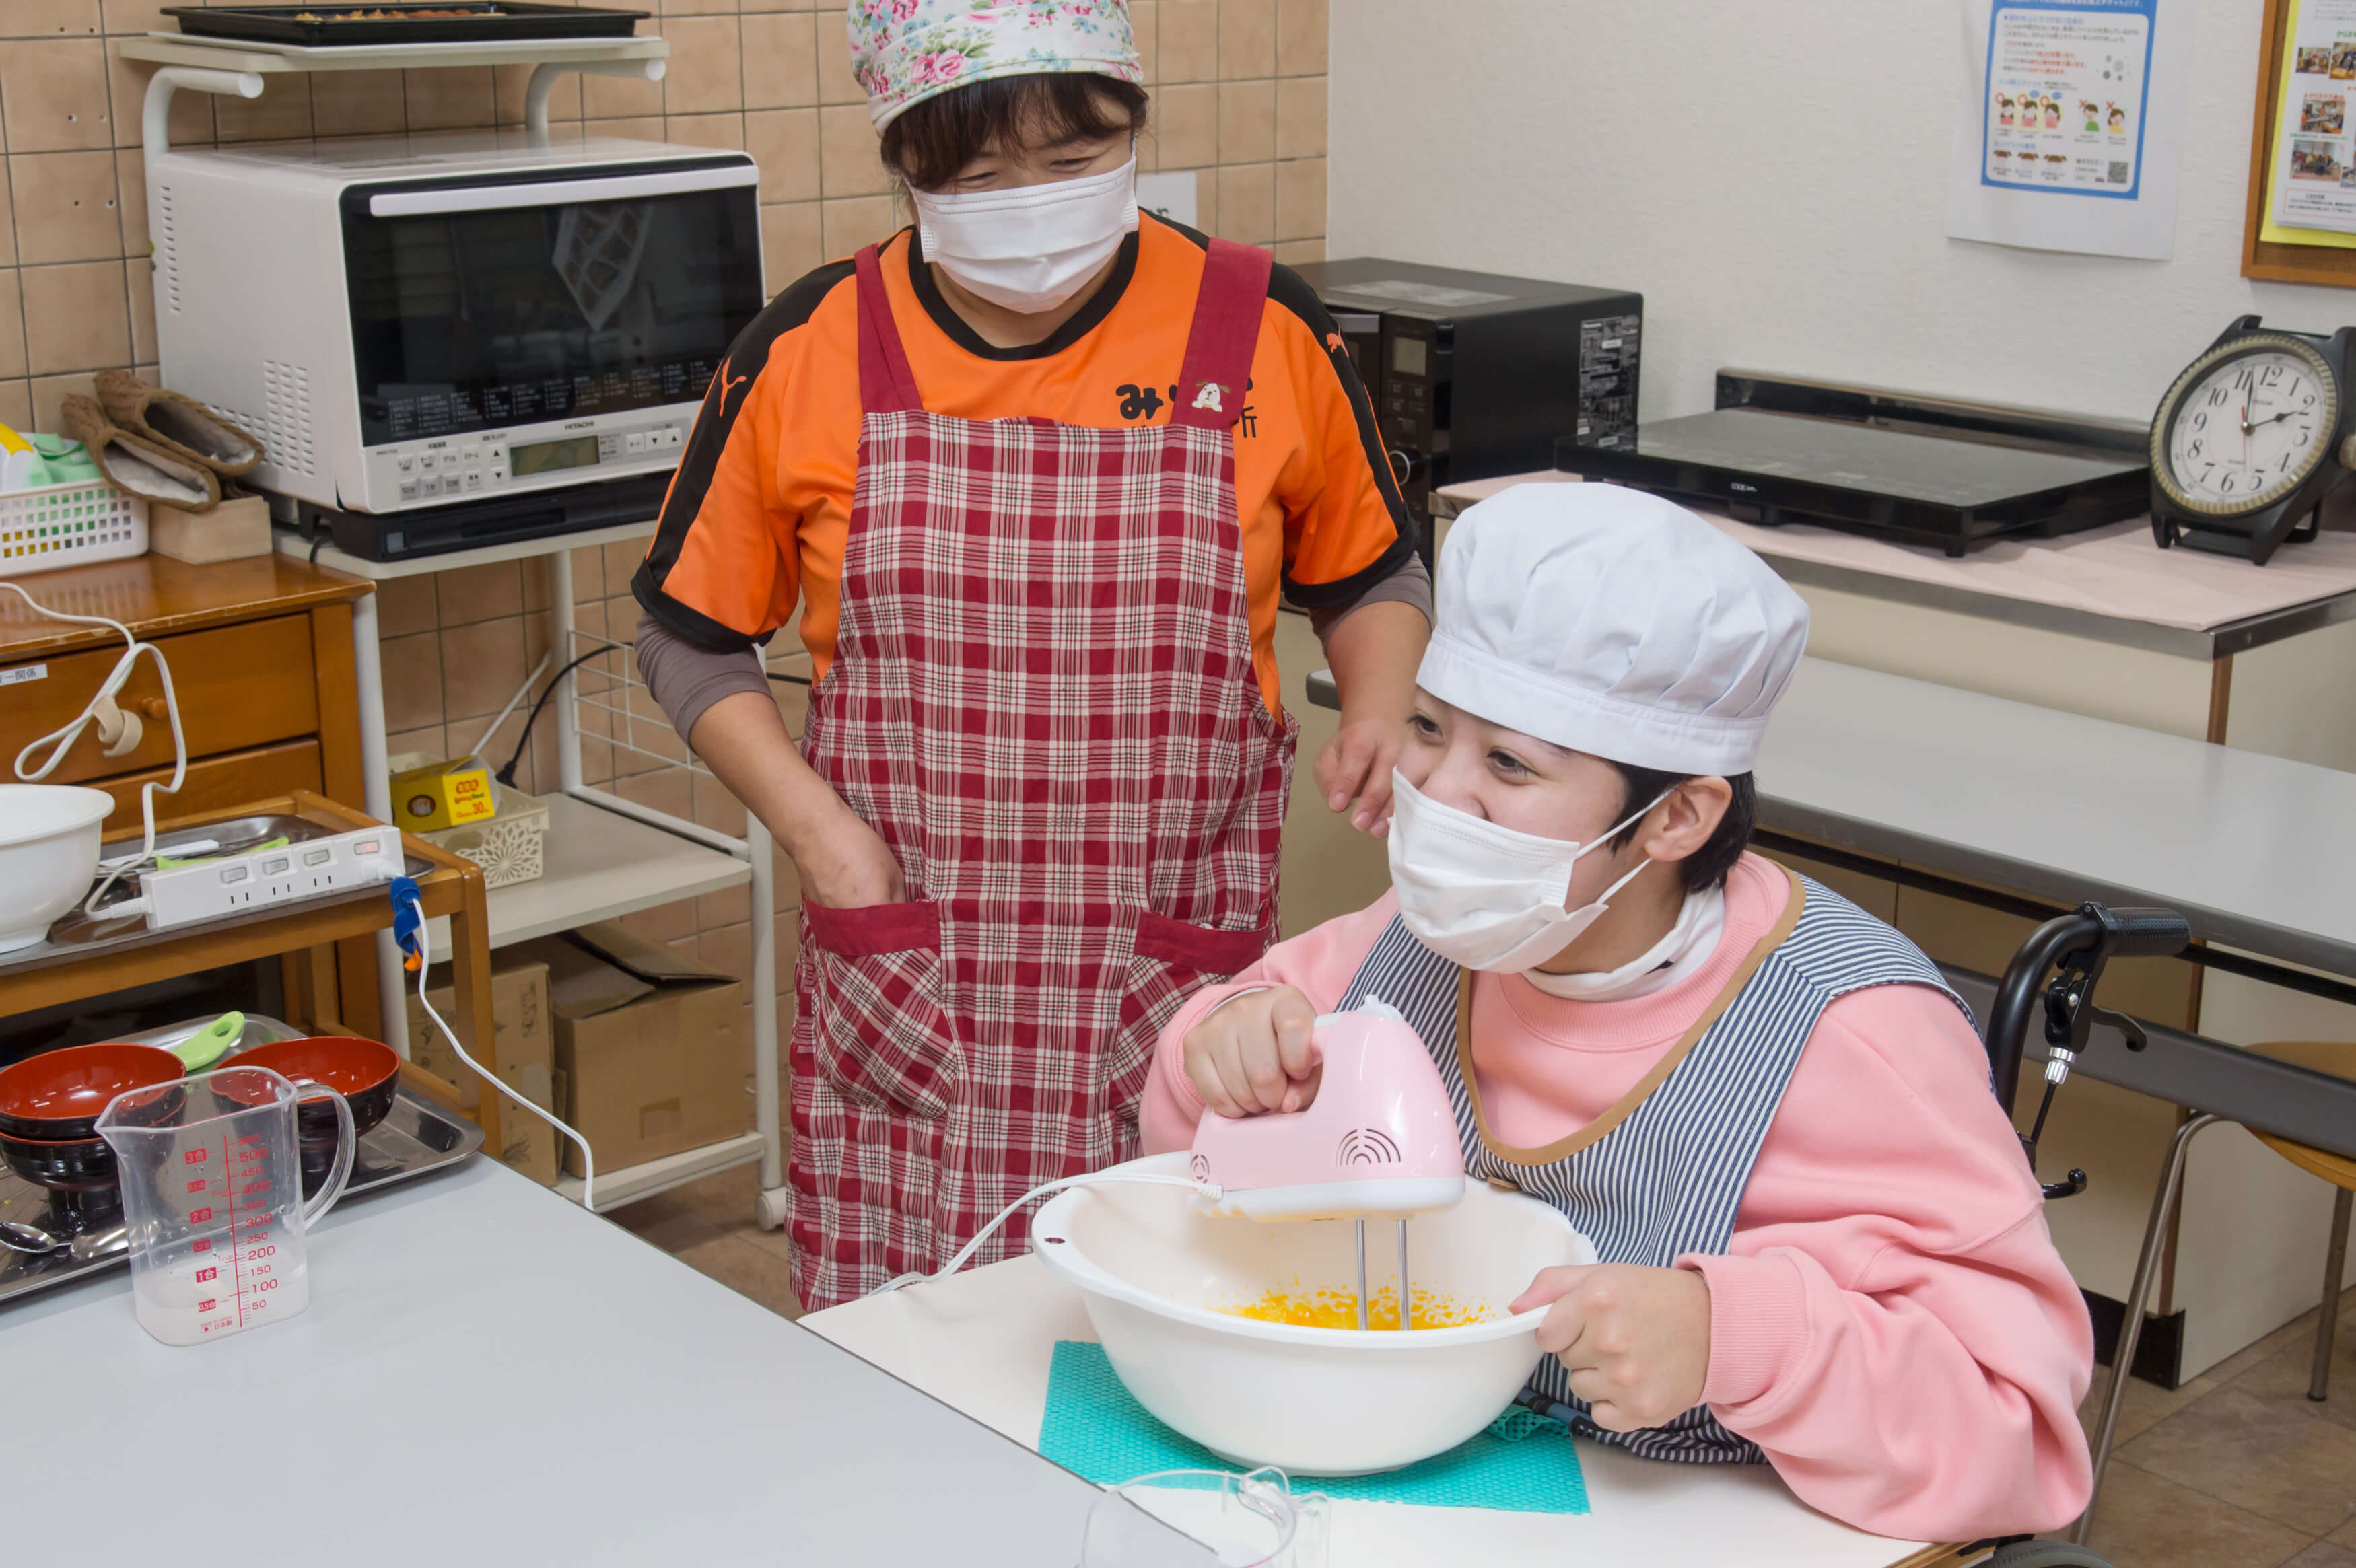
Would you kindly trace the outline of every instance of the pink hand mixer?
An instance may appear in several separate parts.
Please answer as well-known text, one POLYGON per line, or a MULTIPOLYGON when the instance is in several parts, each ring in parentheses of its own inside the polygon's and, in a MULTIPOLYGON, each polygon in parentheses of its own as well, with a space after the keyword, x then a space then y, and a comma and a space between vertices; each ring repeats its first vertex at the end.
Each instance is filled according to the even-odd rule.
POLYGON ((1199 1193, 1193 1200, 1197 1211, 1264 1222, 1349 1219, 1355 1221, 1358 1328, 1367 1328, 1366 1221, 1369 1218, 1395 1220, 1398 1243, 1399 1328, 1410 1327, 1407 1219, 1451 1207, 1462 1199, 1465 1179, 1456 1114, 1425 1042, 1394 1008, 1372 999, 1357 1010, 1316 1019, 1312 1041, 1323 1065, 1317 1097, 1306 1110, 1239 1118, 1204 1114, 1193 1142, 1189 1174, 1220 1196, 1199 1193))

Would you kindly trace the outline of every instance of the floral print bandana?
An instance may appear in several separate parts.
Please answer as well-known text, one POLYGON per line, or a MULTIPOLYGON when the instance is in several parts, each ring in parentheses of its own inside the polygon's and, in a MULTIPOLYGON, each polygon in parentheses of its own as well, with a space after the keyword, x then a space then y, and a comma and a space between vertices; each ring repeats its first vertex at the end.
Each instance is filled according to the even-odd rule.
POLYGON ((913 103, 967 83, 1018 74, 1085 71, 1139 84, 1142 78, 1124 0, 849 0, 847 27, 852 73, 868 94, 872 122, 879 131, 913 103))

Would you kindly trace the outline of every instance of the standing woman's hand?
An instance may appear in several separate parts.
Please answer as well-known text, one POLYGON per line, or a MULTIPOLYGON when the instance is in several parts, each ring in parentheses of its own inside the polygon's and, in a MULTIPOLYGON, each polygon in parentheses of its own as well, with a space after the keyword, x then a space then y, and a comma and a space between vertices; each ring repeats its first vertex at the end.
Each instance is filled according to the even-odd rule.
POLYGON ((885 840, 845 805, 822 832, 804 835, 794 858, 805 897, 819 906, 833 908, 860 908, 905 902, 907 895, 902 871, 885 840))
POLYGON ((1391 811, 1393 768, 1406 743, 1408 720, 1415 701, 1415 678, 1430 631, 1423 611, 1403 601, 1382 601, 1354 609, 1333 625, 1324 644, 1343 709, 1341 731, 1321 751, 1315 762, 1316 781, 1330 807, 1338 813, 1357 802, 1350 818, 1356 828, 1377 837, 1385 837, 1391 811))

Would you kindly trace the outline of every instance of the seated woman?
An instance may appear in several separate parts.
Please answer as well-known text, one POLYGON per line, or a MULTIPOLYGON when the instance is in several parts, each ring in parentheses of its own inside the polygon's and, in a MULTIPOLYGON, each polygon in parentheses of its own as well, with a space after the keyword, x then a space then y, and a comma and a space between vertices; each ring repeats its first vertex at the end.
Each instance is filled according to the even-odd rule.
POLYGON ((1379 996, 1417 1025, 1458 1101, 1469 1176, 1518 1188, 1565 1211, 1604 1261, 1542 1272, 1513 1307, 1547 1307, 1536 1401, 1590 1437, 1665 1461, 1771 1463, 1804 1501, 1869 1531, 1954 1541, 2052 1529, 2077 1516, 2089 1494, 2090 1456, 2073 1412, 2091 1378, 2091 1330, 1965 1007, 1907 939, 1816 883, 1746 851, 1755 816, 1751 771, 1767 721, 1805 645, 1806 607, 1758 558, 1695 516, 1663 500, 1598 484, 1520 486, 1472 508, 1454 528, 1437 571, 1438 623, 1422 666, 1389 838, 1394 891, 1372 906, 1277 946, 1248 972, 1194 996, 1161 1035, 1142 1115, 1148 1151, 1185 1147, 1201 1115, 1246 1115, 1306 1105, 1318 1089, 1312 1018, 1379 996))

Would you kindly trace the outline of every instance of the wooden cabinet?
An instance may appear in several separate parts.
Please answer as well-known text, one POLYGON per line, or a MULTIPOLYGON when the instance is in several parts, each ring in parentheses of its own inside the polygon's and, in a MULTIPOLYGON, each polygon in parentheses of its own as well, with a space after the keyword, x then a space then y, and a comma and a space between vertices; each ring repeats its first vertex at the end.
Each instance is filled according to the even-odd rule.
MULTIPOLYGON (((45 573, 16 580, 40 604, 67 613, 110 616, 155 645, 169 665, 188 752, 188 775, 177 795, 156 796, 158 824, 306 790, 364 810, 352 628, 353 604, 372 589, 364 581, 276 555, 195 566, 155 556, 45 573)), ((0 593, 0 761, 11 764, 26 743, 71 722, 122 656, 122 638, 107 628, 59 623, 36 616, 12 593, 0 593)), ((46 781, 104 789, 117 803, 105 826, 110 834, 140 827, 140 785, 170 778, 175 751, 160 679, 152 660, 141 659, 117 699, 143 720, 139 743, 120 757, 105 757, 93 729, 80 736, 46 781)), ((375 963, 368 942, 341 944, 336 965, 346 1016, 377 1017, 375 963)))

